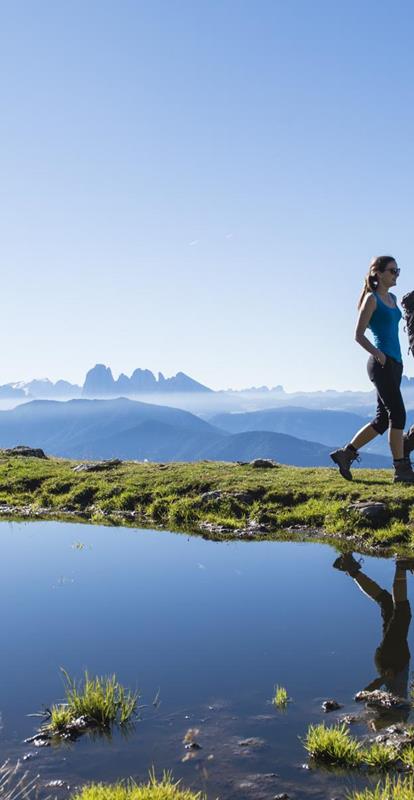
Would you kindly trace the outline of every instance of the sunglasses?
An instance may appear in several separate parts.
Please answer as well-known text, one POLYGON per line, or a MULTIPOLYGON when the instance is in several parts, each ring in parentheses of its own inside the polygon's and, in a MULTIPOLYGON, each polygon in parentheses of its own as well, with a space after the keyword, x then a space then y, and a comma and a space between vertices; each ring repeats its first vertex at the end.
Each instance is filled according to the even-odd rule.
POLYGON ((400 268, 391 268, 393 267, 389 268, 383 271, 390 271, 394 276, 398 276, 400 273, 400 268))

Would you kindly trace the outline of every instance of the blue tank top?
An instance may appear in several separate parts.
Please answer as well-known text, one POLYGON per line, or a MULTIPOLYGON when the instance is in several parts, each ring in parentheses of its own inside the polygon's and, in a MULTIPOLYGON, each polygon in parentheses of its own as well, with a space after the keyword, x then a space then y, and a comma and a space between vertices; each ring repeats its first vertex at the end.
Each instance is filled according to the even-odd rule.
MULTIPOLYGON (((402 316, 401 310, 397 306, 393 307, 388 307, 375 291, 373 294, 376 299, 376 308, 372 315, 368 326, 372 331, 374 338, 375 346, 384 353, 402 364, 402 358, 399 340, 398 330, 399 322, 402 316)), ((390 294, 396 304, 397 302, 396 297, 390 294)))

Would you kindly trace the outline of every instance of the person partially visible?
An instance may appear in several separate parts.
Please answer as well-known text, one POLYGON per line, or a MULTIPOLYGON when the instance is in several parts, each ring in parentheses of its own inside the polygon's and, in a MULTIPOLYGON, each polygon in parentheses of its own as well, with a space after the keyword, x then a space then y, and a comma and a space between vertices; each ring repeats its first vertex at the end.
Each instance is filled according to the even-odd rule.
POLYGON ((355 460, 360 460, 358 451, 376 437, 388 431, 389 443, 393 459, 394 473, 394 482, 414 483, 414 475, 409 456, 413 443, 409 437, 404 435, 406 412, 400 388, 403 369, 398 327, 402 314, 397 304, 397 297, 389 291, 396 283, 400 271, 393 256, 378 256, 371 263, 358 304, 359 314, 354 339, 370 354, 367 363, 368 376, 377 389, 377 405, 375 417, 358 431, 347 445, 330 453, 330 457, 339 468, 340 473, 346 480, 352 480, 351 465, 355 460), (364 334, 367 328, 371 329, 374 339, 374 343, 364 334))

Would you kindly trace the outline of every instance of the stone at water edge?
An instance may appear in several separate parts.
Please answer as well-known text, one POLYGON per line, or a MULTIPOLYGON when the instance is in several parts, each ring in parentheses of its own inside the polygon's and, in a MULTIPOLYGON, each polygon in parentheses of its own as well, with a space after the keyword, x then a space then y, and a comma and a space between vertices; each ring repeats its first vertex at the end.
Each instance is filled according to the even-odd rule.
POLYGON ((385 708, 396 707, 403 708, 410 707, 410 703, 406 698, 402 698, 385 691, 377 690, 372 691, 362 690, 355 695, 354 700, 358 702, 366 702, 368 705, 385 708))
POLYGON ((322 704, 322 709, 326 712, 330 712, 342 708, 342 705, 335 700, 333 699, 327 699, 329 700, 325 700, 322 704))

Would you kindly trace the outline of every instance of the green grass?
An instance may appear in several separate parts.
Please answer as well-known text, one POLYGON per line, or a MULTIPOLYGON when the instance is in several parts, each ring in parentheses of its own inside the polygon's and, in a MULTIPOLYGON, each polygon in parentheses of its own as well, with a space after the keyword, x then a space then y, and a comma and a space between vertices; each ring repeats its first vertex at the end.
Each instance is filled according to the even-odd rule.
POLYGON ((286 688, 283 687, 276 684, 275 689, 275 694, 272 699, 272 703, 277 707, 282 709, 286 708, 289 700, 288 694, 286 688))
POLYGON ((307 734, 304 745, 310 756, 316 761, 320 761, 339 766, 353 767, 360 766, 362 762, 361 746, 355 739, 350 736, 349 730, 345 724, 328 727, 323 724, 318 725, 310 725, 307 734))
POLYGON ((347 800, 413 800, 414 796, 414 777, 410 776, 407 778, 398 777, 397 779, 393 779, 387 776, 384 783, 378 783, 374 789, 366 789, 346 794, 347 800))
POLYGON ((404 749, 400 756, 402 761, 409 769, 414 770, 414 746, 410 745, 404 749))
POLYGON ((399 756, 396 750, 381 743, 372 743, 369 748, 364 748, 361 753, 363 763, 369 767, 378 770, 385 770, 389 769, 395 765, 395 763, 399 756))
POLYGON ((265 470, 229 462, 204 461, 189 463, 176 462, 164 465, 150 462, 132 463, 126 462, 106 473, 73 473, 73 467, 79 462, 52 458, 48 460, 7 456, 0 450, 0 504, 8 504, 17 508, 11 515, 18 516, 18 509, 29 508, 34 516, 41 508, 57 518, 69 512, 100 523, 119 524, 130 520, 130 524, 150 525, 154 523, 174 529, 197 531, 202 520, 226 527, 224 532, 203 532, 209 538, 233 538, 235 528, 245 527, 250 519, 268 525, 268 530, 255 534, 255 538, 283 538, 291 525, 321 529, 321 534, 334 539, 352 537, 357 540, 358 548, 377 546, 398 548, 402 551, 412 552, 414 548, 414 487, 393 484, 391 470, 355 470, 353 482, 344 481, 335 468, 301 468, 286 466, 265 470), (375 528, 364 518, 349 508, 350 503, 363 500, 384 501, 389 509, 387 523, 375 528), (215 499, 202 499, 203 492, 221 491, 221 496, 215 499))
POLYGON ((131 720, 136 710, 138 698, 138 694, 125 689, 116 679, 115 675, 108 677, 90 677, 86 670, 82 683, 78 683, 68 675, 66 671, 62 670, 64 678, 66 698, 66 703, 53 705, 51 709, 49 727, 52 732, 59 733, 72 721, 81 716, 85 716, 91 719, 96 726, 104 728, 110 726, 114 723, 124 724, 131 720))
MULTIPOLYGON (((362 767, 377 770, 387 770, 393 768, 400 757, 404 761, 404 754, 399 755, 395 748, 376 742, 364 747, 359 741, 350 735, 349 729, 344 723, 329 727, 323 724, 309 726, 304 745, 312 758, 317 762, 323 762, 331 765, 351 768, 362 767)), ((409 753, 410 747, 403 752, 407 753, 407 766, 411 758, 409 753)))
POLYGON ((79 792, 72 796, 72 800, 204 800, 205 795, 200 792, 195 793, 187 789, 181 787, 180 782, 173 782, 171 775, 166 772, 161 780, 157 780, 152 774, 147 784, 137 784, 133 782, 111 784, 93 783, 82 788, 79 792))

